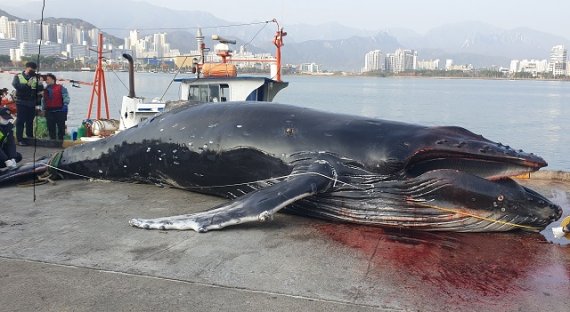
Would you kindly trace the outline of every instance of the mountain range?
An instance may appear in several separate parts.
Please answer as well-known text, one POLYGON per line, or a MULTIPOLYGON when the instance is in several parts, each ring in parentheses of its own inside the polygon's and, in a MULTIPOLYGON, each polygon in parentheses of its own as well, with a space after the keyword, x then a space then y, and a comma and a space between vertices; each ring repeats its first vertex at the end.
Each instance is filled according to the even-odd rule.
MULTIPOLYGON (((329 23, 317 25, 300 24, 296 25, 283 25, 288 34, 284 41, 283 54, 284 62, 294 64, 309 62, 319 63, 326 70, 343 70, 358 71, 364 64, 364 53, 377 49, 390 53, 399 48, 413 49, 418 51, 418 59, 444 59, 451 58, 458 64, 472 64, 476 67, 501 66, 508 66, 510 59, 548 59, 551 47, 560 44, 570 46, 569 39, 527 28, 506 29, 479 22, 470 21, 440 26, 422 34, 403 28, 384 29, 375 31, 358 29, 337 23, 329 23)), ((72 17, 78 21, 87 21, 107 33, 120 38, 126 37, 130 29, 137 29, 143 33, 167 32, 167 38, 172 48, 179 48, 183 53, 196 48, 195 35, 197 27, 202 27, 204 35, 208 38, 212 33, 238 40, 238 45, 246 45, 247 49, 253 52, 271 52, 276 50, 271 41, 276 29, 275 24, 265 22, 265 20, 251 21, 251 25, 236 27, 225 27, 229 25, 244 24, 244 21, 230 21, 221 19, 210 13, 199 11, 179 11, 132 0, 114 1, 112 5, 101 6, 100 0, 83 0, 80 6, 70 6, 59 0, 49 0, 45 10, 45 16, 64 18, 72 17), (92 14, 102 10, 102 14, 92 14)), ((37 19, 38 6, 32 2, 20 6, 2 9, 24 19, 37 19)), ((209 39, 206 43, 211 46, 209 39)))

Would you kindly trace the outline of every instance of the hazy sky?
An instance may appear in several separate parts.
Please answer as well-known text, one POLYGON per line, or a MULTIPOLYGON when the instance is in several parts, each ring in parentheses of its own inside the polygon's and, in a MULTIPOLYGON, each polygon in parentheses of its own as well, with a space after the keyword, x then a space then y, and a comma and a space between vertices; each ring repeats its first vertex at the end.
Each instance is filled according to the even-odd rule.
POLYGON ((295 24, 300 23, 317 24, 325 22, 338 22, 347 26, 372 30, 391 27, 406 27, 422 33, 445 23, 465 21, 481 21, 505 28, 512 28, 523 26, 549 32, 570 38, 570 1, 566 0, 420 0, 325 0, 243 0, 225 1, 153 0, 142 0, 156 5, 173 8, 208 11, 223 19, 242 21, 261 20, 276 17, 285 24, 295 24))
MULTIPOLYGON (((231 21, 245 22, 265 20, 275 17, 284 25, 301 23, 314 24, 329 22, 336 22, 352 27, 373 30, 377 30, 396 27, 405 27, 423 33, 434 27, 449 23, 465 21, 480 21, 504 28, 527 27, 570 38, 570 0, 543 0, 539 1, 521 0, 408 0, 401 1, 393 0, 311 0, 160 0, 138 0, 174 9, 207 11, 220 18, 231 21)), ((0 6, 15 6, 19 3, 35 0, 0 0, 0 6)), ((80 5, 81 0, 69 0, 69 5, 80 5)), ((112 3, 119 0, 99 0, 103 3, 112 3)), ((113 8, 111 4, 103 7, 113 8)))

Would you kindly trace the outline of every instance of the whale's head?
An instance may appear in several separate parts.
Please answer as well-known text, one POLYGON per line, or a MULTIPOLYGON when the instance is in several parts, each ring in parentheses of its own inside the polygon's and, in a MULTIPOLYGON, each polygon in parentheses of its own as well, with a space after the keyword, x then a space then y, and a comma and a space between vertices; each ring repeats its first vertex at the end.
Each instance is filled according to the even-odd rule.
POLYGON ((387 185, 384 190, 379 191, 381 197, 405 201, 407 204, 396 203, 392 206, 401 206, 403 210, 390 216, 394 225, 401 224, 411 227, 434 230, 465 231, 503 231, 517 228, 534 231, 542 229, 550 223, 560 218, 562 212, 561 208, 542 195, 517 183, 512 177, 533 172, 547 165, 541 157, 497 143, 459 127, 425 127, 414 129, 399 137, 397 132, 391 138, 390 146, 394 148, 388 158, 393 162, 388 166, 379 166, 380 169, 389 168, 390 172, 378 172, 393 176, 394 184, 377 183, 378 190, 387 185), (399 194, 394 196, 383 194, 399 194))
POLYGON ((426 208, 437 216, 429 226, 437 229, 455 231, 501 231, 515 229, 534 231, 539 231, 552 222, 559 219, 562 214, 561 208, 542 195, 526 187, 522 186, 512 179, 507 177, 488 179, 469 173, 454 169, 436 169, 407 180, 407 184, 405 200, 409 207, 419 207, 426 208))

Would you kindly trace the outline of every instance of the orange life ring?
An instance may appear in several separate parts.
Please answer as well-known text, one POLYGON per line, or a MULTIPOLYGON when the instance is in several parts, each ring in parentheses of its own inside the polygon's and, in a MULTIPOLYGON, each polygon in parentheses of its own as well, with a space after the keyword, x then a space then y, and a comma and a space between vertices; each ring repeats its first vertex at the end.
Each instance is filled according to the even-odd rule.
POLYGON ((202 65, 202 73, 204 77, 237 77, 237 69, 235 65, 226 63, 206 63, 202 65))

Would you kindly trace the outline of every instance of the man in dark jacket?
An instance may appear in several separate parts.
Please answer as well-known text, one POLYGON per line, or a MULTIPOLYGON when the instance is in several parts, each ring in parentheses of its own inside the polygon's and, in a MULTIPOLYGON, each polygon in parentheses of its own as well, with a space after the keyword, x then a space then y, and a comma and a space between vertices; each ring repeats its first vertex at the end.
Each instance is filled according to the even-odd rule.
POLYGON ((33 62, 28 62, 25 66, 25 70, 21 73, 15 75, 13 80, 12 85, 16 90, 16 105, 17 109, 16 132, 16 138, 18 142, 18 145, 27 145, 23 138, 23 132, 25 127, 27 139, 34 139, 33 123, 36 112, 36 105, 38 105, 38 94, 43 88, 41 84, 39 84, 36 74, 37 64, 33 62))
POLYGON ((13 133, 13 119, 8 108, 2 107, 4 108, 0 108, 0 168, 4 168, 13 169, 17 168, 17 162, 20 162, 22 159, 22 155, 16 151, 16 145, 13 133))

